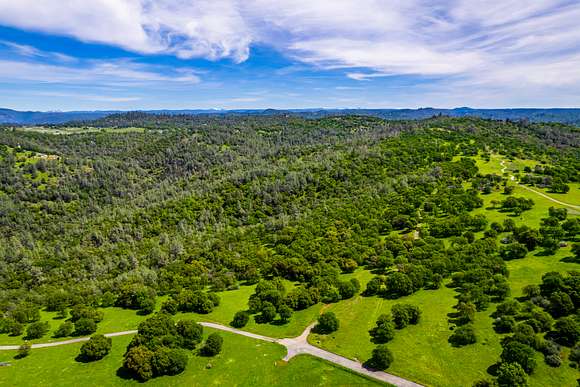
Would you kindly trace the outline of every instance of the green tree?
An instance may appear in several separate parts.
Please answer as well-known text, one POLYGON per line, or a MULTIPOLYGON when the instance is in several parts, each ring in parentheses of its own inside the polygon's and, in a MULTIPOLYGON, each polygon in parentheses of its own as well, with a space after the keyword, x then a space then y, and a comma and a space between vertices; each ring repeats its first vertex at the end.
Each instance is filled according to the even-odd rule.
POLYGON ((395 326, 391 320, 391 316, 384 314, 380 315, 376 323, 376 326, 369 331, 371 337, 373 342, 379 344, 383 344, 393 339, 395 332, 395 326))
POLYGON ((48 331, 50 327, 48 322, 42 322, 38 321, 40 322, 35 322, 29 325, 28 326, 26 330, 26 339, 30 340, 35 339, 37 339, 43 337, 48 331))
POLYGON ((274 320, 277 314, 276 309, 270 302, 264 302, 262 306, 261 314, 259 316, 259 321, 263 323, 267 323, 270 322, 274 320))
POLYGON ((78 336, 87 335, 91 334, 95 332, 97 328, 97 324, 96 323, 93 319, 87 318, 81 318, 74 323, 75 328, 74 335, 78 336))
POLYGON ((110 352, 112 345, 112 339, 101 335, 93 335, 90 339, 81 346, 80 351, 80 356, 83 361, 92 361, 99 360, 106 356, 110 352))
POLYGON ((394 358, 391 352, 385 344, 376 347, 372 352, 372 357, 369 359, 368 364, 370 367, 379 370, 385 370, 389 368, 394 358))
POLYGON ((503 346, 503 350, 501 354, 501 358, 502 362, 509 363, 516 363, 520 365, 526 373, 531 374, 535 370, 536 366, 535 354, 533 349, 529 346, 521 343, 517 341, 509 341, 503 346))
POLYGON ((335 331, 339 328, 339 320, 333 312, 326 312, 321 314, 318 318, 318 323, 315 328, 316 333, 327 334, 331 333, 335 331))
POLYGON ((54 334, 54 337, 57 338, 70 336, 73 334, 74 330, 74 325, 73 323, 69 321, 65 321, 58 327, 54 334))
POLYGON ((222 348, 223 342, 223 338, 217 333, 211 333, 208 337, 202 350, 202 354, 206 356, 214 356, 220 353, 222 348))
POLYGON ((399 329, 406 327, 409 323, 414 325, 418 323, 420 319, 421 313, 420 309, 417 306, 409 304, 396 304, 392 307, 391 311, 395 325, 399 329))
POLYGON ((463 346, 475 343, 477 340, 475 330, 472 324, 468 324, 457 327, 449 338, 449 342, 455 346, 463 346))
POLYGON ((249 321, 250 315, 248 312, 244 311, 238 311, 234 316, 234 317, 230 325, 236 328, 242 328, 247 325, 249 321))
POLYGON ((292 315, 292 309, 288 306, 284 304, 283 304, 279 307, 278 311, 280 318, 283 323, 287 323, 290 319, 292 315))
POLYGON ((152 369, 155 376, 170 375, 176 375, 182 373, 186 367, 189 359, 185 350, 174 348, 160 347, 154 351, 151 361, 152 369))
POLYGON ((137 379, 143 381, 147 381, 153 377, 153 373, 152 362, 153 352, 144 346, 135 346, 128 350, 124 357, 123 367, 132 375, 137 379))
POLYGON ((176 325, 177 332, 181 337, 181 346, 188 349, 193 349, 202 341, 203 335, 203 326, 199 324, 192 320, 179 320, 176 325))
POLYGON ((498 369, 497 380, 499 387, 527 387, 528 385, 526 372, 524 370, 518 363, 501 363, 498 369))
POLYGON ((570 316, 568 317, 563 317, 556 321, 555 326, 555 330, 557 341, 562 344, 571 347, 575 345, 580 339, 580 325, 575 317, 570 316))

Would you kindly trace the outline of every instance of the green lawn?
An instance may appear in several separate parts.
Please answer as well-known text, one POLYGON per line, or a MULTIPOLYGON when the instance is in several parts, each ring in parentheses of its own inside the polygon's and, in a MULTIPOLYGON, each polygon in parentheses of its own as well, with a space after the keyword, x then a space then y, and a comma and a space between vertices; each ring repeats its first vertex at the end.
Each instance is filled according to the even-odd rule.
MULTIPOLYGON (((277 344, 262 342, 237 335, 220 332, 224 338, 223 352, 215 358, 206 358, 192 355, 186 370, 183 374, 175 376, 166 376, 148 381, 145 385, 158 386, 190 385, 197 386, 267 386, 271 385, 290 386, 302 385, 315 386, 342 385, 380 385, 373 381, 309 356, 299 356, 286 363, 280 360, 285 354, 285 349, 277 344)), ((14 351, 0 351, 0 361, 7 361, 13 364, 9 367, 2 367, 0 374, 0 386, 116 386, 143 385, 133 380, 127 380, 117 376, 117 371, 122 363, 122 356, 132 336, 114 337, 112 352, 102 360, 92 363, 79 363, 74 360, 79 351, 80 343, 58 347, 32 350, 29 357, 14 361, 14 351)), ((206 333, 211 333, 212 329, 206 329, 206 333)))

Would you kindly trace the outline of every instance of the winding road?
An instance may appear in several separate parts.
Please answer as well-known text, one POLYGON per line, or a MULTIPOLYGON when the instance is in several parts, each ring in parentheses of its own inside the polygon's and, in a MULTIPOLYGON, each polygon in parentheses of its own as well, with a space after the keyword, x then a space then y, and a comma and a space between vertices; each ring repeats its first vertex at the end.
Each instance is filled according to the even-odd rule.
MULTIPOLYGON (((540 191, 534 189, 521 183, 518 183, 519 186, 527 190, 545 198, 553 202, 561 205, 567 207, 572 210, 571 213, 574 214, 580 214, 580 206, 564 202, 554 198, 540 191)), ((505 173, 506 168, 505 161, 503 160, 499 163, 502 167, 501 172, 505 173)), ((516 176, 510 175, 510 180, 514 181, 516 176)))
MULTIPOLYGON (((202 326, 248 337, 254 339, 279 344, 283 346, 287 349, 287 353, 283 360, 288 361, 298 355, 305 354, 320 358, 368 377, 400 387, 422 387, 421 385, 397 376, 381 371, 377 371, 366 368, 360 363, 309 344, 307 339, 315 323, 308 326, 301 335, 293 338, 285 338, 281 339, 273 338, 240 330, 227 326, 215 323, 207 322, 199 322, 202 326)), ((90 337, 84 337, 67 340, 48 343, 31 344, 31 349, 52 347, 71 344, 88 341, 90 337)), ((125 331, 103 334, 107 337, 111 337, 136 334, 136 330, 125 331)), ((15 350, 19 349, 20 345, 2 345, 0 350, 15 350)))

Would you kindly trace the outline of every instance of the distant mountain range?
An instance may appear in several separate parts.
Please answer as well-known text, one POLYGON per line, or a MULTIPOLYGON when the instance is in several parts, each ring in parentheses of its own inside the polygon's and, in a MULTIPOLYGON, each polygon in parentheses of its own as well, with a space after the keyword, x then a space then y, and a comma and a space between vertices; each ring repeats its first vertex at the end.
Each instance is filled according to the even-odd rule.
MULTIPOLYGON (((561 108, 539 109, 520 108, 506 109, 474 109, 465 107, 450 109, 427 108, 413 109, 293 109, 287 110, 265 109, 217 110, 213 109, 169 110, 144 110, 143 112, 154 114, 165 114, 176 115, 180 114, 197 115, 296 115, 308 118, 315 118, 333 115, 364 115, 396 120, 403 119, 422 119, 440 115, 456 117, 472 116, 490 119, 509 120, 527 120, 535 122, 557 122, 576 125, 580 125, 580 108, 561 108)), ((98 119, 114 113, 124 113, 120 111, 80 111, 58 112, 19 111, 8 109, 0 109, 0 124, 28 125, 47 124, 58 124, 73 121, 88 121, 98 119)))

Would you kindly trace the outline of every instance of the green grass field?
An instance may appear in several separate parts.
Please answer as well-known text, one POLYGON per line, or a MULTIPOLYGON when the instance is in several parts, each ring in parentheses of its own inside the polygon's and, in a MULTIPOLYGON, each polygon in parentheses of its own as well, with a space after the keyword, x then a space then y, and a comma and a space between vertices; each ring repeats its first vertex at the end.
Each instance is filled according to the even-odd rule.
MULTIPOLYGON (((404 302, 419 306, 423 313, 420 324, 397 331, 395 338, 388 344, 396 358, 388 372, 428 385, 439 386, 470 386, 475 380, 490 377, 485 370, 497 361, 501 352, 500 338, 492 329, 493 304, 487 311, 477 313, 475 323, 478 339, 476 344, 454 349, 448 342, 452 326, 448 321, 448 313, 454 311, 456 291, 443 287, 438 290, 422 290, 410 296, 395 300, 357 296, 352 299, 325 306, 324 309, 335 312, 340 320, 340 330, 328 336, 312 334, 309 339, 311 343, 333 352, 361 361, 368 360, 374 347, 368 334, 380 314, 389 312, 393 304, 404 302)), ((292 360, 289 364, 277 361, 284 356, 284 349, 276 345, 224 333, 225 345, 223 354, 213 361, 211 370, 206 368, 209 359, 193 357, 185 373, 179 376, 162 378, 146 383, 154 385, 190 384, 195 385, 334 385, 372 384, 372 382, 314 358, 302 356, 292 360)), ((124 385, 137 383, 114 376, 121 363, 121 356, 130 337, 114 338, 113 352, 103 361, 92 364, 82 364, 74 361, 79 344, 33 351, 30 357, 16 361, 10 360, 14 352, 0 352, 0 361, 12 361, 12 367, 0 368, 0 385, 124 385), (35 375, 33 383, 29 383, 30 375, 35 375)), ((570 246, 559 250, 554 256, 540 256, 533 252, 523 259, 508 262, 513 297, 519 297, 525 284, 539 284, 543 274, 550 271, 564 272, 579 269, 580 265, 571 260, 570 246)), ((510 216, 518 224, 539 228, 541 218, 547 217, 549 208, 562 206, 517 185, 513 195, 531 198, 535 203, 533 209, 515 217, 492 208, 492 202, 507 198, 500 190, 483 196, 485 205, 473 212, 483 214, 491 221, 501 222, 510 216)), ((210 321, 228 325, 236 311, 247 309, 248 300, 255 286, 243 286, 236 290, 219 293, 222 303, 210 314, 178 314, 175 318, 193 318, 199 321, 210 321)), ((245 330, 273 337, 291 337, 299 335, 319 314, 323 307, 319 304, 307 309, 294 313, 290 322, 284 325, 257 324, 252 317, 245 330)), ((538 368, 529 380, 531 386, 571 386, 576 384, 577 371, 569 367, 567 359, 560 368, 547 367, 538 352, 538 368)), ((103 333, 134 329, 146 317, 137 315, 134 311, 117 308, 105 308, 105 319, 98 325, 98 332, 103 333)), ((490 163, 476 157, 481 173, 502 173, 501 156, 492 154, 490 163)), ((580 203, 580 184, 572 184, 568 194, 546 194, 573 205, 580 203)), ((51 333, 35 342, 44 342, 57 340, 49 337, 62 321, 54 319, 55 313, 42 312, 42 319, 51 322, 51 333)), ((343 275, 345 279, 357 277, 364 287, 373 275, 369 271, 360 269, 354 273, 343 275)), ((535 160, 516 160, 505 163, 507 171, 535 165, 535 160)), ((4 334, 0 338, 0 344, 20 344, 23 337, 10 337, 4 334)), ((288 289, 295 285, 287 282, 288 289)))
MULTIPOLYGON (((209 358, 192 355, 184 373, 176 376, 165 376, 148 381, 145 385, 152 386, 169 386, 182 385, 205 386, 267 386, 271 385, 292 386, 298 385, 319 386, 331 386, 380 385, 375 382, 310 356, 299 356, 286 363, 280 360, 285 354, 285 349, 277 344, 262 342, 233 334, 220 332, 224 338, 223 352, 214 358, 209 358)), ((14 360, 14 351, 0 351, 0 361, 9 361, 12 365, 8 367, 0 367, 0 385, 7 386, 135 386, 144 384, 133 380, 124 379, 116 374, 122 363, 122 356, 132 336, 114 337, 111 353, 101 360, 93 363, 80 363, 73 360, 79 352, 80 344, 32 350, 30 355, 24 359, 14 360)), ((213 331, 206 328, 206 334, 213 331)))
MULTIPOLYGON (((429 385, 440 386, 469 386, 476 380, 488 377, 486 369, 497 361, 501 352, 500 336, 493 332, 491 315, 495 309, 493 305, 486 311, 477 313, 475 324, 478 340, 476 344, 458 348, 452 347, 447 340, 451 332, 447 314, 453 311, 452 307, 456 304, 456 291, 446 288, 433 291, 421 291, 398 300, 387 300, 375 297, 358 297, 329 306, 329 310, 335 312, 340 320, 341 328, 332 335, 325 336, 312 334, 309 339, 314 344, 326 349, 360 361, 368 359, 374 346, 367 331, 375 325, 377 317, 381 314, 389 312, 393 304, 403 302, 419 306, 423 312, 421 324, 398 331, 389 346, 396 358, 388 372, 429 385)), ((551 271, 565 272, 579 269, 580 265, 571 260, 570 246, 559 250, 554 256, 541 256, 530 253, 526 258, 508 262, 513 297, 520 296, 522 288, 528 284, 539 284, 544 273, 551 271)), ((472 212, 483 214, 491 221, 501 222, 510 216, 517 224, 539 227, 541 218, 547 217, 549 207, 564 207, 518 186, 512 195, 532 198, 535 203, 533 209, 516 218, 492 208, 492 200, 502 201, 507 197, 500 190, 483 196, 485 206, 472 212)), ((571 386, 576 384, 577 371, 569 367, 566 361, 561 367, 554 369, 544 363, 542 356, 538 353, 538 369, 530 378, 530 386, 571 386)), ((482 174, 494 173, 502 175, 501 155, 492 155, 489 163, 479 158, 475 159, 482 174)), ((547 194, 562 201, 578 204, 578 186, 572 183, 570 193, 563 195, 547 194)), ((512 162, 505 161, 506 172, 537 164, 534 160, 516 160, 512 162)), ((355 274, 364 285, 371 276, 368 272, 359 271, 355 274)))
MULTIPOLYGON (((218 293, 220 300, 220 305, 209 314, 179 313, 174 317, 178 319, 185 318, 200 321, 216 322, 228 326, 234 315, 238 311, 247 309, 247 304, 250 296, 254 291, 255 285, 251 286, 242 286, 236 290, 226 291, 218 293)), ((295 312, 289 322, 283 325, 269 324, 257 324, 252 316, 244 330, 276 338, 299 336, 311 322, 315 321, 323 305, 319 304, 305 310, 295 312)), ((97 333, 109 333, 136 329, 139 323, 148 317, 139 315, 135 311, 116 307, 100 308, 104 313, 104 319, 97 325, 97 333)), ((41 320, 50 322, 50 331, 42 338, 29 341, 33 343, 50 342, 64 340, 60 338, 54 339, 52 335, 64 320, 56 319, 56 312, 41 311, 41 320)), ((7 334, 0 334, 0 345, 21 344, 24 340, 24 335, 15 337, 7 334)), ((165 297, 161 297, 156 301, 158 310, 165 297)), ((287 285, 289 289, 295 285, 288 281, 287 285)), ((344 277, 349 278, 350 274, 344 277)))

